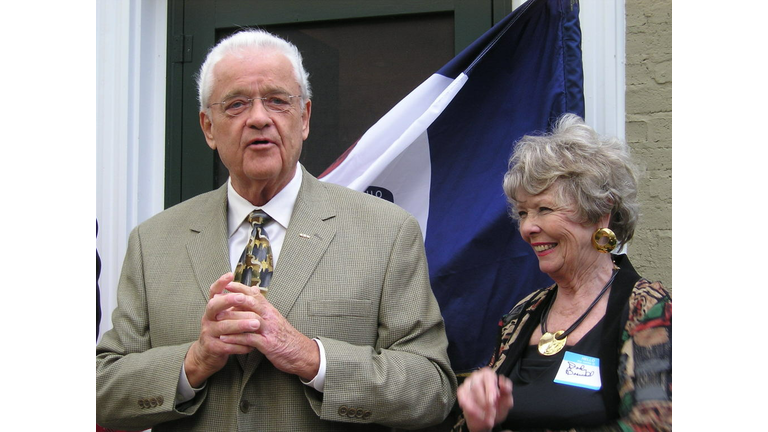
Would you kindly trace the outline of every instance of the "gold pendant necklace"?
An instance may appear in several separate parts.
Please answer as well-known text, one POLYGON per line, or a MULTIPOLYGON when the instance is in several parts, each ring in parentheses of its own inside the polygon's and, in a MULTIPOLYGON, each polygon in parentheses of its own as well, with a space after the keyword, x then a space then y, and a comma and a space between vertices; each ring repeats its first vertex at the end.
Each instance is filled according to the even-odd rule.
POLYGON ((553 333, 548 332, 546 328, 546 323, 551 306, 555 299, 554 299, 547 305, 542 317, 541 324, 541 329, 542 335, 538 344, 538 350, 542 355, 551 356, 556 354, 561 351, 566 344, 567 336, 577 328, 605 293, 612 283, 617 273, 617 269, 614 269, 611 277, 607 283, 596 298, 583 314, 566 330, 560 330, 553 333))
POLYGON ((563 336, 564 332, 565 331, 561 330, 554 333, 545 332, 540 339, 538 345, 538 349, 540 353, 544 355, 549 356, 553 355, 557 353, 565 346, 567 339, 567 335, 563 336), (563 339, 558 339, 561 335, 563 339))

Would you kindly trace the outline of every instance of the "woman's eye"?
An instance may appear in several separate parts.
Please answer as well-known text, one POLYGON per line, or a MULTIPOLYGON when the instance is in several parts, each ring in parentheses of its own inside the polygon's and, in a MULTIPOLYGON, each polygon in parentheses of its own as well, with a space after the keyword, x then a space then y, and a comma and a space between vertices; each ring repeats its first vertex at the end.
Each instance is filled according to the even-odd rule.
POLYGON ((520 219, 524 219, 527 215, 527 212, 521 211, 518 212, 518 216, 520 219))

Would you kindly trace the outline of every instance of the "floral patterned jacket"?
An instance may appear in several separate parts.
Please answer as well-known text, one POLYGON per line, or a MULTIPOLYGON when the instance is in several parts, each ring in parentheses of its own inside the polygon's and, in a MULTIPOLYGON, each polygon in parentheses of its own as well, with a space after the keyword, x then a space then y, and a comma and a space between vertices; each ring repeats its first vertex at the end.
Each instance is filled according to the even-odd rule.
MULTIPOLYGON (((606 343, 601 354, 601 379, 605 388, 616 388, 617 392, 605 392, 604 402, 609 416, 616 421, 597 428, 578 428, 570 431, 671 431, 672 413, 672 340, 672 307, 671 296, 659 282, 651 282, 638 276, 625 255, 615 255, 615 263, 620 268, 612 288, 605 317, 605 340, 616 340, 615 344, 606 343)), ((516 305, 500 322, 499 342, 488 366, 500 374, 508 374, 528 343, 533 330, 540 322, 543 307, 554 292, 555 285, 531 293, 516 305)), ((461 416, 452 431, 466 431, 465 419, 461 416)))

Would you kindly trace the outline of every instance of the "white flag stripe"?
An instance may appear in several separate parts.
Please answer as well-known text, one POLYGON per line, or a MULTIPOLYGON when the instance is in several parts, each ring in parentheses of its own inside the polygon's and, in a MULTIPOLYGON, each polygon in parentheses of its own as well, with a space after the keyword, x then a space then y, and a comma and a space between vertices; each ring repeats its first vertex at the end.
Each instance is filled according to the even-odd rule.
POLYGON ((425 131, 388 166, 374 181, 372 185, 380 187, 392 192, 395 203, 413 215, 419 223, 424 238, 426 238, 431 182, 431 172, 430 151, 427 131, 425 131))
POLYGON ((428 79, 407 96, 366 132, 344 161, 330 173, 323 178, 324 181, 345 185, 354 190, 363 191, 374 182, 390 163, 394 160, 420 136, 425 133, 428 126, 433 122, 464 84, 468 78, 462 74, 455 80, 436 74, 428 79), (433 101, 427 104, 423 101, 433 101))

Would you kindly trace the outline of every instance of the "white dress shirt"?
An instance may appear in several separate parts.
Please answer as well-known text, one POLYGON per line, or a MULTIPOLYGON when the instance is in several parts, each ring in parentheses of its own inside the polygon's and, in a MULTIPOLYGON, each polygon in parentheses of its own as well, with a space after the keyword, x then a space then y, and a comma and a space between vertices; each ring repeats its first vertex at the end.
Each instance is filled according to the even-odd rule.
MULTIPOLYGON (((302 180, 302 168, 297 164, 296 175, 285 187, 260 209, 267 213, 273 219, 263 227, 269 239, 273 257, 273 268, 277 268, 280 252, 300 188, 302 180)), ((227 198, 228 238, 230 261, 231 268, 233 272, 246 245, 252 228, 246 219, 253 210, 258 208, 237 193, 232 186, 230 177, 227 182, 228 193, 227 198)), ((321 392, 323 392, 326 366, 325 352, 321 341, 315 338, 320 354, 320 364, 318 373, 312 381, 306 382, 302 380, 303 383, 321 392)), ((187 379, 184 367, 182 368, 177 394, 177 404, 185 402, 194 398, 196 392, 203 388, 193 389, 187 379)))

